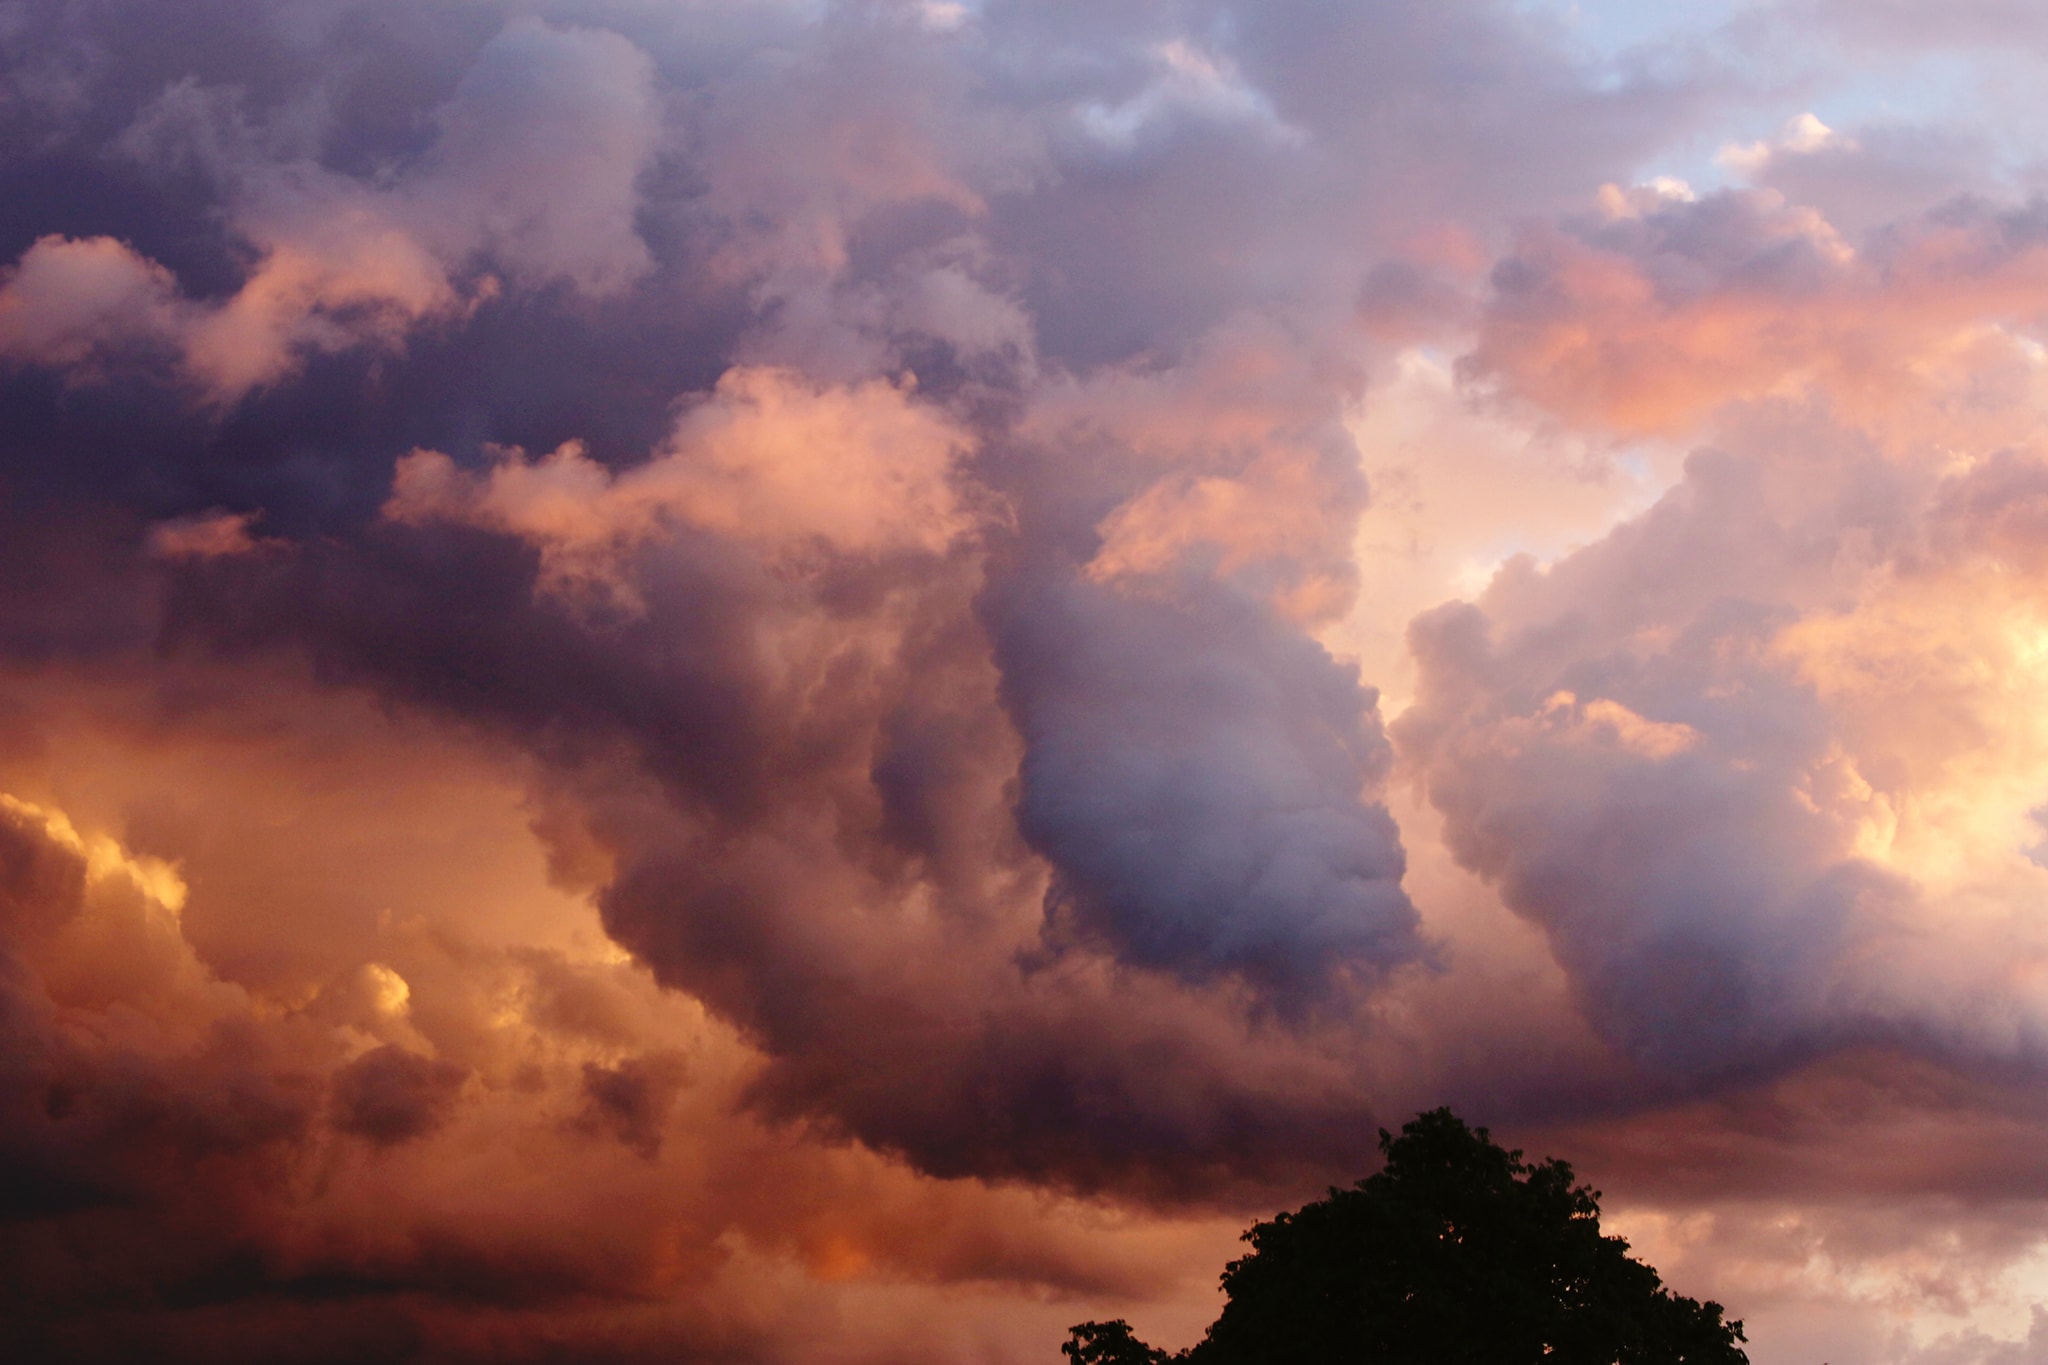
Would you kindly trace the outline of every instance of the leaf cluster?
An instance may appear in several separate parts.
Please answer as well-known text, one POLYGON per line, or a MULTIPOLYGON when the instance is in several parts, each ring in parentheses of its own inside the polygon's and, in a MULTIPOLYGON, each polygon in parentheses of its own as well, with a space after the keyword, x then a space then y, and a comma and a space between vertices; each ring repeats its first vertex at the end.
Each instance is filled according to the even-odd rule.
POLYGON ((1741 1324, 1724 1318, 1722 1307, 1670 1293, 1654 1269, 1630 1256, 1627 1242, 1599 1230, 1598 1192, 1575 1183, 1572 1168, 1558 1159, 1529 1164, 1442 1108, 1379 1137, 1385 1167, 1352 1188, 1254 1226, 1243 1235, 1251 1249, 1222 1272, 1227 1305, 1200 1343, 1174 1357, 1141 1342, 1122 1320, 1077 1325, 1062 1352, 1077 1365, 1278 1365, 1641 1365, 1746 1365, 1741 1324))

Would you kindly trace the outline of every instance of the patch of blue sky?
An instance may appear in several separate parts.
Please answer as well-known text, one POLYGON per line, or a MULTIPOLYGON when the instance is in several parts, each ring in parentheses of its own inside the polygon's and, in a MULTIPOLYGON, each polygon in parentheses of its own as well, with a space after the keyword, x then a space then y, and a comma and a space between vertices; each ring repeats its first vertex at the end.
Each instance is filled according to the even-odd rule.
POLYGON ((1596 79, 1620 81, 1627 66, 1649 55, 1708 41, 1744 7, 1740 0, 1687 0, 1681 4, 1646 4, 1640 0, 1510 0, 1514 11, 1551 28, 1574 56, 1594 71, 1596 79))
POLYGON ((1716 114, 1645 158, 1635 173, 1639 183, 1669 177, 1705 194, 1743 182, 1742 171, 1723 158, 1725 150, 1778 139, 1792 120, 1806 113, 1852 138, 1860 127, 1909 127, 1958 132, 1981 138, 1993 151, 1992 172, 2017 189, 2047 180, 2040 149, 2048 140, 2048 108, 2037 97, 2044 77, 2042 55, 2025 43, 2002 48, 1975 33, 1955 44, 1874 51, 1814 19, 1815 12, 1760 0, 1663 0, 1514 0, 1516 11, 1550 25, 1598 84, 1612 88, 1648 71, 1713 80, 1720 88, 1716 114))
POLYGON ((1849 61, 1817 41, 1812 48, 1781 59, 1802 69, 1786 70, 1785 79, 1764 84, 1751 99, 1727 111, 1726 122, 1690 140, 1685 146, 1666 149, 1644 167, 1641 179, 1660 174, 1680 178, 1702 193, 1743 182, 1741 167, 1723 158, 1726 149, 1779 140, 1793 120, 1808 113, 1835 132, 1853 139, 1863 130, 1913 128, 1966 134, 1981 140, 1992 150, 1992 173, 2012 182, 2037 160, 2048 126, 2036 96, 2022 99, 2001 98, 2000 89, 2039 90, 2039 62, 2030 56, 2007 58, 1980 50, 1944 49, 1849 61), (2026 75, 2014 70, 1998 80, 1998 68, 2025 64, 2026 75))
POLYGON ((1514 9, 1528 16, 1552 21, 1579 57, 1601 64, 1613 63, 1641 52, 1713 34, 1743 7, 1741 0, 1515 0, 1514 9))

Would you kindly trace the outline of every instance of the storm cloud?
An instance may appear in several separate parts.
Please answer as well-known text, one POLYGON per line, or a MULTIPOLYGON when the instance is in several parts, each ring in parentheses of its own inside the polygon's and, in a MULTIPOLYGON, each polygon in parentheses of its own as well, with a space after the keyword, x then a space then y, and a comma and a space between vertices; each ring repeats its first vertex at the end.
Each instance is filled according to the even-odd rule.
POLYGON ((1065 1322, 1129 1312, 1185 1340, 1242 1219, 1365 1171, 1378 1127, 1439 1102, 1580 1161, 1684 1286, 1750 1312, 1757 1357, 1998 1363, 2038 1349, 2039 1164, 2047 944, 2034 919, 2048 865, 2048 451, 2041 423, 2048 227, 2017 132, 1907 107, 1879 121, 1785 105, 1837 89, 1792 34, 1819 34, 1889 71, 1927 42, 1976 63, 1997 6, 1967 7, 1932 39, 1898 8, 1786 4, 1637 33, 1552 5, 1276 3, 182 4, 0 5, 0 1243, 12 1347, 26 1358, 268 1360, 1025 1361, 1050 1357, 1065 1322))

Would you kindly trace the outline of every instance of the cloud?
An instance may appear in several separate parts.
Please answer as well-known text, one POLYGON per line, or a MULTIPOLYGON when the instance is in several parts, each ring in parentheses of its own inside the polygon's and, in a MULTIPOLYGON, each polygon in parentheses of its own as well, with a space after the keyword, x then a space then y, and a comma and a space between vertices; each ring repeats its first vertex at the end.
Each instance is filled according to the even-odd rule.
POLYGON ((492 266, 529 289, 561 280, 590 295, 613 293, 650 268, 649 256, 635 231, 636 183, 658 145, 659 120, 647 58, 617 33, 559 28, 529 20, 510 24, 485 46, 438 115, 439 136, 415 168, 388 187, 333 171, 310 160, 278 160, 248 135, 232 102, 208 101, 190 82, 175 85, 144 114, 128 144, 137 156, 162 163, 193 155, 231 188, 229 222, 256 259, 233 294, 216 302, 183 297, 168 269, 112 239, 44 237, 18 261, 0 299, 0 352, 16 361, 72 369, 103 362, 119 347, 148 341, 179 354, 185 378, 214 402, 229 404, 288 375, 312 353, 362 346, 398 351, 415 325, 453 316, 499 288, 492 266))
POLYGON ((1983 137, 1962 130, 1907 123, 1871 123, 1850 131, 1829 127, 1809 111, 1791 118, 1776 137, 1744 144, 1730 143, 1717 154, 1716 161, 1755 186, 1775 190, 1794 203, 1811 206, 1851 239, 1966 195, 1996 196, 2010 192, 1998 168, 1995 150, 1983 137))
POLYGON ((55 235, 42 238, 21 257, 0 288, 0 347, 11 360, 78 367, 121 345, 145 343, 174 331, 179 323, 177 302, 170 274, 109 237, 74 240, 55 235))
POLYGON ((513 22, 482 48, 438 117, 439 133, 406 197, 444 258, 458 261, 476 251, 523 283, 536 286, 560 279, 589 294, 616 293, 647 272, 653 262, 635 226, 639 181, 659 146, 660 110, 650 58, 621 35, 603 29, 558 27, 525 18, 513 22))
POLYGON ((148 546, 152 553, 166 559, 193 557, 203 558, 248 553, 257 547, 257 540, 249 534, 249 528, 255 519, 254 514, 216 511, 166 520, 150 528, 148 546))
POLYGON ((1704 199, 1615 193, 1601 215, 1533 228, 1493 272, 1493 292, 1475 349, 1460 362, 1467 380, 1534 403, 1570 423, 1602 425, 1628 436, 1680 434, 1721 403, 1823 391, 1869 412, 1894 410, 1963 381, 1954 365, 1996 366, 2001 348, 2027 355, 2024 330, 2038 310, 2042 261, 2038 204, 2003 210, 1966 197, 1888 226, 1859 247, 1845 240, 1821 214, 1770 191, 1726 191, 1704 199))
POLYGON ((1383 782, 1390 757, 1372 716, 1372 697, 1320 650, 1221 594, 1178 605, 1124 597, 1087 585, 1051 584, 1015 591, 992 603, 1006 695, 1025 744, 1019 810, 1021 831, 1058 869, 1049 896, 1052 933, 1107 941, 1125 961, 1170 968, 1198 979, 1233 967, 1291 992, 1312 987, 1332 970, 1354 964, 1371 972, 1420 958, 1415 913, 1399 886, 1404 861, 1391 819, 1359 798, 1383 782), (1178 738, 1193 732, 1207 737, 1200 751, 1181 749, 1178 738))
POLYGON ((970 526, 948 477, 968 438, 940 414, 918 406, 902 391, 880 380, 845 389, 815 386, 785 369, 734 369, 722 377, 712 396, 682 414, 663 454, 614 478, 571 443, 535 463, 513 456, 480 477, 466 474, 439 452, 416 452, 399 462, 385 516, 408 525, 448 519, 508 532, 541 547, 545 574, 562 578, 603 571, 600 562, 681 522, 745 541, 776 556, 936 554, 970 526))
POLYGON ((1776 1332, 1757 1358, 1996 1359, 2026 1341, 2042 1050, 2043 634, 2042 219, 2007 133, 1895 112, 1863 121, 1835 77, 1752 60, 1773 16, 1745 13, 1682 62, 1655 41, 1591 65, 1553 16, 1497 4, 475 5, 72 6, 28 0, 0 12, 0 662, 0 1147, 0 1258, 26 1358, 897 1361, 1047 1358, 1067 1321, 1135 1312, 1162 1341, 1191 1339, 1242 1221, 1363 1173, 1378 1126, 1438 1102, 1580 1162, 1683 1278, 1776 1332))
POLYGON ((1453 604, 1417 619, 1412 636, 1423 676, 1418 702, 1395 727, 1396 739, 1427 783, 1460 861, 1498 880, 1508 904, 1542 924, 1602 1028, 1660 1069, 1696 1078, 1799 1065, 1815 1053, 1857 1042, 1924 1048, 1967 1064, 2038 1065, 2039 1003, 2022 967, 2042 952, 2035 934, 1995 906, 2024 903, 2035 871, 2022 857, 2032 796, 2031 552, 1999 527, 2025 504, 1974 490, 2025 481, 2011 454, 1986 454, 1949 473, 1940 460, 1900 464, 1824 420, 1766 411, 1727 433, 1728 448, 1692 456, 1683 482, 1643 516, 1549 567, 1510 562, 1476 604, 1453 604))
MULTIPOLYGON (((73 757, 97 734, 104 767, 69 766, 63 777, 83 799, 129 806, 139 839, 192 839, 179 869, 18 797, 0 804, 0 942, 7 950, 0 1013, 11 1041, 0 1089, 9 1170, 0 1245, 10 1271, 8 1340, 34 1358, 119 1356, 153 1330, 171 1357, 295 1358, 294 1334, 321 1333, 310 1358, 411 1349, 464 1360, 571 1339, 625 1358, 710 1352, 766 1360, 809 1358, 822 1333, 844 1349, 943 1360, 965 1312, 945 1285, 1049 1285, 1066 1294, 1164 1282, 1177 1273, 1175 1238, 1112 1224, 1072 1200, 1048 1223, 1044 1195, 968 1181, 928 1181, 859 1147, 825 1146, 751 1118, 738 1104, 762 1060, 691 1001, 663 989, 601 936, 589 904, 548 890, 504 759, 378 716, 372 706, 280 688, 263 704, 273 717, 324 718, 325 741, 301 727, 290 754, 237 738, 270 726, 247 709, 218 713, 170 747, 122 730, 117 712, 137 698, 97 686, 50 711, 73 757), (379 888, 335 878, 322 863, 340 830, 372 836, 377 844, 404 899, 378 907, 379 888), (895 1295, 939 1336, 923 1340, 862 1304, 867 1294, 895 1295), (376 814, 355 810, 357 781, 299 785, 323 765, 331 778, 387 772, 376 814), (304 926, 288 956, 267 952, 286 919, 304 926)), ((9 780, 34 780, 35 763, 8 751, 9 780)), ((36 694, 10 679, 13 703, 36 694)))
POLYGON ((461 1067, 432 1061, 395 1044, 385 1044, 362 1055, 335 1074, 333 1095, 335 1127, 380 1145, 392 1145, 425 1135, 442 1124, 465 1074, 461 1067))

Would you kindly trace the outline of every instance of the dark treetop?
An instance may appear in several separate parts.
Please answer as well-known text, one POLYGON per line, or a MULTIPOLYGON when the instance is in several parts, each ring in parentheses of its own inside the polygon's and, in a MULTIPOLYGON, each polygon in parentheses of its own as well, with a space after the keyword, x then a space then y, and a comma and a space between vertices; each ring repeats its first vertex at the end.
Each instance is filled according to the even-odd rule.
POLYGON ((1380 1131, 1385 1168, 1355 1186, 1253 1227, 1243 1235, 1253 1249, 1222 1272, 1227 1305, 1200 1343, 1174 1357, 1141 1342, 1123 1320, 1076 1325, 1062 1353, 1080 1365, 1378 1365, 1746 1365, 1741 1322, 1724 1320, 1722 1306, 1671 1294, 1653 1268, 1629 1256, 1627 1242, 1599 1231, 1597 1191, 1574 1184, 1571 1166, 1556 1158, 1530 1165, 1442 1108, 1407 1123, 1398 1138, 1380 1131))

